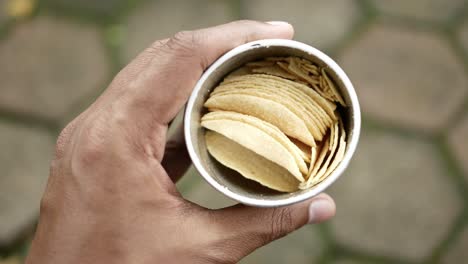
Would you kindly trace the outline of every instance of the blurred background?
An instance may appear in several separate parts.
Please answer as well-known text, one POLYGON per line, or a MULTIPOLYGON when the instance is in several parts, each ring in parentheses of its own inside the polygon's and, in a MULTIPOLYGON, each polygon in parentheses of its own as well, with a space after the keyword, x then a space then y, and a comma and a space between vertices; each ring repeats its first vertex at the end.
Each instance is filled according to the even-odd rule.
MULTIPOLYGON (((168 37, 178 31, 210 26, 242 18, 262 20, 285 20, 295 25, 297 39, 323 50, 339 62, 355 84, 362 106, 364 122, 360 145, 348 171, 329 191, 336 199, 338 212, 333 221, 317 226, 309 226, 253 253, 242 263, 324 263, 337 264, 376 263, 468 263, 468 2, 463 0, 184 0, 137 1, 133 0, 0 0, 0 264, 19 264, 27 252, 37 218, 39 201, 48 175, 48 167, 56 137, 65 124, 90 104, 105 88, 115 73, 141 50, 157 39, 168 37)), ((186 198, 210 208, 219 208, 234 203, 212 190, 192 168, 178 186, 186 198)))

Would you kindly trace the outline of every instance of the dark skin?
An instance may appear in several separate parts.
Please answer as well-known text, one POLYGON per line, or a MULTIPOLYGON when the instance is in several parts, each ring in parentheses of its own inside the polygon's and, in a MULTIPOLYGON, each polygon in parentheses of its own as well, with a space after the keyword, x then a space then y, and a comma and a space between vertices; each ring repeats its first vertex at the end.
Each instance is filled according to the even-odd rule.
POLYGON ((178 33, 171 38, 155 42, 120 72, 107 89, 91 106, 68 125, 58 138, 55 157, 50 168, 50 176, 41 204, 39 224, 26 263, 81 263, 235 263, 256 249, 289 233, 308 223, 317 223, 331 218, 335 213, 335 204, 329 196, 322 194, 304 202, 280 208, 253 208, 241 204, 218 210, 209 210, 185 200, 179 193, 174 184, 184 173, 190 164, 180 129, 170 139, 166 138, 168 124, 182 108, 196 82, 207 67, 221 55, 234 47, 253 40, 269 38, 293 38, 293 27, 285 23, 267 23, 251 21, 239 21, 219 26, 195 31, 178 33))

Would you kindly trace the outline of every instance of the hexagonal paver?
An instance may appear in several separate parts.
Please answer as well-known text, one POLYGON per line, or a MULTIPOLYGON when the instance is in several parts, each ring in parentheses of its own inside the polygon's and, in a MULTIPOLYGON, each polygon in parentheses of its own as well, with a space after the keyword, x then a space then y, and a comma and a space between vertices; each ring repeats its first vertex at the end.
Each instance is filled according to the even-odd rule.
POLYGON ((241 261, 242 264, 260 264, 267 263, 272 264, 295 263, 316 263, 317 258, 323 253, 325 246, 320 237, 317 226, 306 226, 301 229, 294 232, 285 237, 271 243, 255 251, 241 261))
POLYGON ((32 114, 50 118, 56 118, 60 117, 69 110, 70 106, 92 91, 101 88, 108 76, 109 71, 106 59, 106 53, 97 30, 88 26, 75 24, 49 17, 40 17, 25 23, 19 24, 0 45, 0 85, 2 89, 2 96, 0 96, 0 107, 13 111, 32 114))
POLYGON ((353 82, 358 94, 364 112, 387 121, 398 122, 404 125, 434 131, 442 127, 454 111, 458 109, 468 91, 468 79, 463 65, 446 42, 436 36, 426 32, 412 31, 402 28, 376 24, 348 49, 339 60, 353 82))
POLYGON ((127 25, 127 31, 123 47, 124 59, 128 61, 133 58, 140 52, 156 40, 167 38, 179 31, 197 29, 216 25, 228 22, 235 19, 229 1, 209 0, 186 1, 182 0, 162 0, 145 3, 134 11, 128 20, 127 25))
MULTIPOLYGON (((254 252, 240 262, 245 264, 252 263, 260 264, 263 263, 307 263, 312 261, 322 253, 324 249, 324 245, 315 226, 307 226, 299 230, 254 252)), ((207 208, 216 209, 222 208, 236 204, 236 202, 224 196, 209 185, 196 171, 192 166, 178 185, 181 192, 186 199, 207 208)))
POLYGON ((378 9, 379 9, 385 13, 397 16, 420 19, 425 20, 442 21, 445 19, 447 19, 456 12, 456 11, 464 6, 465 2, 464 0, 413 0, 409 1, 405 0, 373 0, 378 9))
POLYGON ((464 171, 464 176, 468 182, 468 137, 467 139, 468 131, 468 111, 462 120, 456 126, 450 133, 449 138, 449 142, 457 160, 459 166, 461 166, 464 171))
POLYGON ((101 0, 97 1, 93 0, 82 0, 78 1, 72 0, 48 0, 49 4, 59 8, 64 8, 72 10, 79 10, 83 12, 90 13, 107 16, 111 15, 115 15, 118 10, 125 6, 128 2, 128 0, 101 0))
POLYGON ((378 262, 370 261, 366 261, 350 259, 340 259, 332 262, 332 264, 379 264, 378 262))
POLYGON ((2 172, 0 179, 0 247, 7 245, 15 239, 26 228, 30 227, 34 222, 38 212, 40 199, 48 176, 49 165, 51 157, 53 153, 54 139, 44 131, 34 128, 0 122, 0 159, 0 165, 2 172))
POLYGON ((291 1, 273 0, 261 0, 251 1, 243 0, 242 13, 245 18, 264 21, 281 20, 287 21, 293 25, 295 29, 295 39, 305 42, 315 47, 322 48, 328 48, 337 44, 351 28, 359 16, 359 10, 354 0, 295 0, 291 1))
POLYGON ((458 36, 461 42, 462 46, 464 49, 466 54, 468 54, 468 19, 467 19, 460 29, 458 33, 458 36))
POLYGON ((4 12, 9 16, 13 18, 22 18, 30 16, 34 10, 36 5, 37 0, 10 0, 6 1, 0 1, 0 7, 1 5, 4 9, 3 13, 4 12))
POLYGON ((461 232, 456 240, 445 256, 443 258, 442 263, 445 264, 462 263, 464 259, 465 260, 468 260, 468 226, 466 226, 464 230, 464 231, 461 232))
POLYGON ((13 257, 9 257, 5 259, 0 259, 0 264, 18 264, 22 263, 21 258, 17 256, 11 256, 13 257))
POLYGON ((8 20, 7 9, 7 0, 0 0, 0 27, 8 20))
POLYGON ((222 208, 236 204, 236 202, 228 198, 217 191, 208 184, 196 170, 193 165, 189 170, 184 177, 182 181, 188 181, 192 182, 188 184, 180 183, 184 185, 184 187, 181 191, 182 195, 188 200, 207 208, 213 209, 217 209, 222 208))
POLYGON ((460 211, 462 204, 459 196, 436 148, 428 142, 413 138, 405 137, 378 130, 364 129, 357 152, 347 172, 332 188, 330 192, 337 202, 337 215, 331 222, 334 235, 339 243, 352 248, 365 251, 374 254, 420 260, 428 256, 431 252, 441 241, 451 227, 460 211))

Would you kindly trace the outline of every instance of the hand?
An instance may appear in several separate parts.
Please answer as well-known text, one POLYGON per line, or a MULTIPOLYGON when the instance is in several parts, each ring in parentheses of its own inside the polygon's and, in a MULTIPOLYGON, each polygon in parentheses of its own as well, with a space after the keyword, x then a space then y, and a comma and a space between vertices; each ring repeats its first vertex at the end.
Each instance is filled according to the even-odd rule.
POLYGON ((288 24, 272 24, 249 21, 239 21, 215 27, 189 32, 181 32, 169 39, 158 41, 144 51, 118 74, 105 92, 90 107, 67 126, 58 138, 55 157, 51 165, 49 181, 41 203, 40 218, 35 237, 26 263, 199 263, 235 263, 255 249, 283 236, 306 224, 324 221, 335 214, 334 201, 328 195, 320 195, 308 201, 290 206, 278 208, 256 208, 240 205, 218 210, 208 210, 183 199, 173 183, 183 175, 190 163, 181 134, 165 142, 168 124, 183 106, 196 82, 207 67, 222 54, 239 45, 253 40, 269 38, 293 38, 293 28, 288 24))

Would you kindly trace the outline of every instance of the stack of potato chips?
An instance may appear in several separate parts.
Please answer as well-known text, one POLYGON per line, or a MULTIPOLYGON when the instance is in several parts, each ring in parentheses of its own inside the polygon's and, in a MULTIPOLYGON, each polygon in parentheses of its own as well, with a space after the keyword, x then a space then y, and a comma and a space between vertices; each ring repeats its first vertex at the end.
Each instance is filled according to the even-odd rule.
POLYGON ((346 132, 338 108, 347 106, 332 80, 327 74, 326 69, 320 67, 307 60, 296 57, 274 57, 249 63, 227 76, 221 84, 214 89, 204 106, 210 111, 201 118, 201 125, 207 129, 205 136, 207 148, 210 154, 223 165, 237 171, 246 178, 278 191, 289 192, 309 188, 322 181, 334 171, 343 158, 346 147, 346 132))

